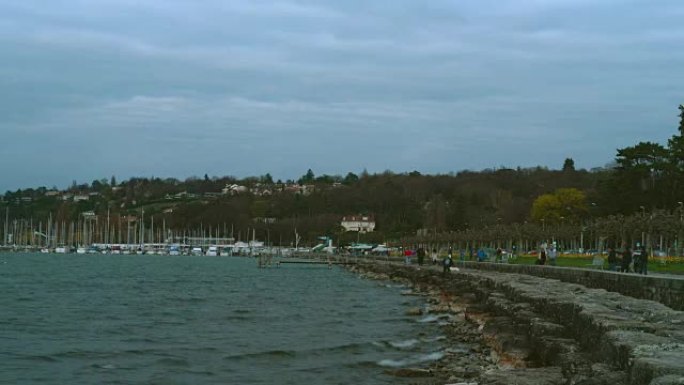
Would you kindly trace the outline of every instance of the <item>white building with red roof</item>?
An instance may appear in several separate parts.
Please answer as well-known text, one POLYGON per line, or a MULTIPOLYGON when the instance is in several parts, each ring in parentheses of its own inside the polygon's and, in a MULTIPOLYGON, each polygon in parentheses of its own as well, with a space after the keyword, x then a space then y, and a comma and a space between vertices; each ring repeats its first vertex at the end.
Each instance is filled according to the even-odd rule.
POLYGON ((352 216, 344 216, 341 222, 341 226, 347 231, 351 231, 365 233, 374 231, 376 224, 373 216, 367 215, 352 215, 352 216))

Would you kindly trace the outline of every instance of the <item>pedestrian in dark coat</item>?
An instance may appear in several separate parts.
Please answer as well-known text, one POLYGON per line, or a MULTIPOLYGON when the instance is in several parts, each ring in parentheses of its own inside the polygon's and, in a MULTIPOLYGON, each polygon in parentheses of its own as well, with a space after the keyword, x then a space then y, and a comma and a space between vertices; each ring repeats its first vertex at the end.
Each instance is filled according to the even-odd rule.
POLYGON ((621 272, 629 272, 630 268, 630 264, 632 263, 632 252, 630 247, 626 247, 622 254, 621 272))
POLYGON ((608 256, 609 270, 611 271, 615 271, 617 270, 618 262, 617 254, 614 248, 613 247, 609 247, 608 256))
POLYGON ((641 245, 640 249, 639 262, 639 269, 638 273, 646 275, 648 274, 648 253, 646 248, 645 245, 641 245))
POLYGON ((443 275, 448 275, 450 272, 451 267, 453 263, 452 257, 451 254, 448 254, 443 260, 442 262, 443 266, 443 275))
POLYGON ((542 248, 540 252, 538 261, 536 262, 540 265, 545 265, 547 257, 546 253, 546 249, 542 248))

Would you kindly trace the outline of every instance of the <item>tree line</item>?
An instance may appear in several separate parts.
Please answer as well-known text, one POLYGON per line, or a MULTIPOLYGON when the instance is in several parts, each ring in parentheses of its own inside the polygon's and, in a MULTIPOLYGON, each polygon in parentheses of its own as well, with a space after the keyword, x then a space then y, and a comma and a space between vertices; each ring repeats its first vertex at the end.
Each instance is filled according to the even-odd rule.
MULTIPOLYGON (((616 151, 615 165, 587 170, 575 168, 573 159, 559 160, 559 168, 503 168, 435 175, 424 175, 418 172, 348 173, 344 175, 317 175, 310 168, 297 180, 276 180, 269 174, 247 178, 203 176, 180 180, 173 178, 133 178, 118 182, 115 177, 97 180, 87 184, 74 183, 59 194, 98 193, 85 201, 76 202, 46 195, 48 188, 31 188, 5 193, 1 203, 9 221, 18 220, 75 222, 81 220, 84 212, 92 211, 101 219, 108 213, 112 220, 142 219, 142 209, 147 226, 154 220, 176 230, 231 228, 234 236, 256 232, 259 239, 271 238, 272 243, 292 244, 297 233, 304 243, 314 243, 319 235, 335 236, 344 243, 359 241, 377 243, 409 239, 472 237, 499 239, 502 234, 528 234, 519 229, 540 228, 536 235, 525 238, 538 238, 545 233, 557 228, 559 238, 564 231, 577 242, 583 233, 587 239, 634 238, 632 230, 617 230, 617 225, 597 227, 599 223, 619 222, 628 218, 653 218, 646 221, 653 229, 664 214, 678 220, 684 196, 684 106, 680 106, 678 132, 665 144, 643 142, 616 151), (341 217, 354 214, 374 215, 377 231, 369 234, 345 234, 340 227, 341 217), (267 189, 269 194, 218 194, 229 183, 267 189), (309 185, 315 187, 306 194, 285 190, 288 185, 309 185), (192 198, 168 199, 180 193, 192 194, 192 198)), ((673 242, 677 233, 675 220, 664 237, 673 242)), ((513 239, 523 235, 503 237, 513 239)))

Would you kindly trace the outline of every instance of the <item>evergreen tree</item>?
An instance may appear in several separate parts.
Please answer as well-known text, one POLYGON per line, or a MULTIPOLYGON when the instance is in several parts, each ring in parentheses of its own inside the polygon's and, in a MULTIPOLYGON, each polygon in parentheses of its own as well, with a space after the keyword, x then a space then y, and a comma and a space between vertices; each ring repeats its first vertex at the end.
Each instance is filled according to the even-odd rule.
POLYGON ((571 158, 566 158, 563 165, 562 170, 562 171, 566 172, 575 171, 575 167, 574 160, 571 158))
POLYGON ((311 169, 308 169, 307 173, 298 180, 298 183, 301 184, 309 184, 313 182, 315 178, 315 175, 311 169))
POLYGON ((358 182, 359 178, 357 175, 351 172, 349 172, 345 177, 343 181, 344 184, 349 185, 358 182))

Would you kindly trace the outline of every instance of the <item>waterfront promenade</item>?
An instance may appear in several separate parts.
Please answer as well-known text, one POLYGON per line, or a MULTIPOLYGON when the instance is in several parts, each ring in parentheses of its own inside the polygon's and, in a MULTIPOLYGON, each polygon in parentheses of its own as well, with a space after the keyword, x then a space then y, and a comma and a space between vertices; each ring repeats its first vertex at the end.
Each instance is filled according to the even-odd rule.
POLYGON ((357 264, 348 268, 369 278, 398 280, 410 285, 417 291, 428 293, 438 301, 447 301, 443 308, 455 316, 468 319, 477 330, 483 342, 491 348, 499 369, 462 376, 448 361, 434 368, 436 372, 442 371, 456 383, 472 381, 479 384, 586 384, 674 385, 684 383, 684 312, 680 310, 684 294, 684 279, 680 276, 655 275, 643 276, 588 269, 487 263, 461 262, 448 276, 442 273, 440 265, 404 265, 399 258, 372 259, 351 257, 357 264))

